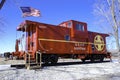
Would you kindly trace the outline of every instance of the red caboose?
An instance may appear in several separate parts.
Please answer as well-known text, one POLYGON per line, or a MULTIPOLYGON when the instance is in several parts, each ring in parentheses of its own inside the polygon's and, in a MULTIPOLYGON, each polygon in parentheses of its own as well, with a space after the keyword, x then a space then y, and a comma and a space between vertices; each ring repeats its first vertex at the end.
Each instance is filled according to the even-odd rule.
POLYGON ((54 25, 43 23, 42 23, 31 21, 26 20, 25 22, 21 23, 17 29, 19 31, 27 32, 26 33, 26 49, 24 53, 17 50, 18 53, 17 54, 18 57, 23 57, 24 54, 30 54, 33 59, 36 58, 36 53, 38 50, 41 54, 42 52, 42 61, 45 63, 56 63, 58 59, 58 57, 75 58, 80 58, 83 62, 88 59, 92 61, 97 60, 103 61, 104 58, 110 58, 110 54, 107 53, 106 46, 106 37, 110 35, 106 34, 100 33, 88 31, 87 29, 87 25, 86 23, 72 20, 67 21, 62 23, 58 25, 54 25))

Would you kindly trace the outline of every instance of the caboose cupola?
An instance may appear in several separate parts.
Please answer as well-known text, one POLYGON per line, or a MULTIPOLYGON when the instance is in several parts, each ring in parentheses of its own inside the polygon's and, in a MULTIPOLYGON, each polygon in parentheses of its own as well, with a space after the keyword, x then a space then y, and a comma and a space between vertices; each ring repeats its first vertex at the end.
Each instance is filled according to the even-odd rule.
POLYGON ((87 23, 77 21, 73 20, 68 20, 70 21, 61 22, 63 23, 59 24, 59 26, 66 27, 66 28, 70 28, 71 32, 69 33, 71 33, 71 37, 75 37, 88 38, 87 34, 88 35, 87 27, 87 23))

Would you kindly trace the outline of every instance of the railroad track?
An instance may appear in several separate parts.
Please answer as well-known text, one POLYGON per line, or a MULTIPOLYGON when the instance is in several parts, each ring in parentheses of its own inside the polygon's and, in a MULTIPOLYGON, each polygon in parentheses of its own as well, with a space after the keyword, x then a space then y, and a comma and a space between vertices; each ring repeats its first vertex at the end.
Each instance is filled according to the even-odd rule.
MULTIPOLYGON (((72 65, 80 65, 89 64, 93 64, 106 63, 111 61, 109 60, 107 60, 102 62, 98 61, 93 62, 87 61, 84 63, 80 61, 72 62, 59 62, 55 64, 42 64, 42 67, 55 66, 59 66, 72 65)), ((14 65, 11 65, 11 67, 16 67, 14 68, 20 69, 25 68, 25 64, 18 64, 14 65)))

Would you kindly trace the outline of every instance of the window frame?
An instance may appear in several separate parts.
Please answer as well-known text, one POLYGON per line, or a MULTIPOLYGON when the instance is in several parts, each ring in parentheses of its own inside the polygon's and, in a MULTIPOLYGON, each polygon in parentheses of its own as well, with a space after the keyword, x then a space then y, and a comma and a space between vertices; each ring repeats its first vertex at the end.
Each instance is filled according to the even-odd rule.
POLYGON ((68 34, 64 36, 64 38, 66 41, 70 41, 70 35, 68 34))
POLYGON ((84 26, 83 24, 77 23, 75 27, 76 30, 81 31, 85 31, 84 26))
POLYGON ((67 24, 67 26, 68 28, 72 28, 72 22, 70 20, 67 24))

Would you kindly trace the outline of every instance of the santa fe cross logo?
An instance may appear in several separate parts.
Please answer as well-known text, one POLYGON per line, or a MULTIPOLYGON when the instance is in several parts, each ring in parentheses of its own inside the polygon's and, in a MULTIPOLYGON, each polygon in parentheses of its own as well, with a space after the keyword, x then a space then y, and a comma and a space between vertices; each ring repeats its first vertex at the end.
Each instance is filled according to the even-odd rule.
POLYGON ((97 35, 96 35, 94 39, 94 43, 95 47, 98 51, 102 51, 104 47, 104 41, 102 37, 103 36, 97 35))

